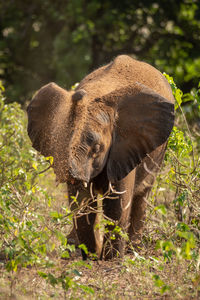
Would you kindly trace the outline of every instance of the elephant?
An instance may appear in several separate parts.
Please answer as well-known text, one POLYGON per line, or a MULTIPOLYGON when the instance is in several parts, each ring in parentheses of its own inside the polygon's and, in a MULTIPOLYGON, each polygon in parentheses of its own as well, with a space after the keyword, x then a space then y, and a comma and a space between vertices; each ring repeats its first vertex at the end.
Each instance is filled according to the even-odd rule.
POLYGON ((174 121, 174 99, 170 85, 164 76, 155 68, 147 63, 136 60, 127 55, 119 55, 108 64, 100 67, 89 74, 79 83, 75 90, 66 90, 53 83, 49 83, 41 88, 34 96, 27 109, 28 117, 28 134, 32 142, 32 146, 43 155, 53 157, 53 167, 57 180, 68 184, 70 196, 78 190, 77 201, 82 203, 91 197, 91 185, 94 199, 98 199, 98 195, 105 195, 101 199, 101 209, 104 217, 111 222, 106 224, 105 233, 97 234, 95 229, 99 216, 97 208, 97 201, 92 201, 90 213, 83 213, 74 221, 79 243, 86 245, 88 251, 82 251, 83 260, 88 258, 89 254, 96 254, 98 259, 110 259, 117 256, 123 257, 126 246, 126 242, 123 233, 127 235, 131 242, 136 244, 140 239, 145 218, 146 200, 151 190, 156 174, 159 170, 164 157, 168 138, 171 132, 174 121), (116 223, 119 227, 122 233, 116 233, 114 239, 109 240, 109 232, 113 232, 116 223))

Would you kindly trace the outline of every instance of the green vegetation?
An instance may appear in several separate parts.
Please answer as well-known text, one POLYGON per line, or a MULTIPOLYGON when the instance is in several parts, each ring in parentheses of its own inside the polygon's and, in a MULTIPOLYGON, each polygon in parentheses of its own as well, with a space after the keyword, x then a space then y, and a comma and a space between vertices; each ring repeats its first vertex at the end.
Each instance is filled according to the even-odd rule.
MULTIPOLYGON (((1 126, 0 149, 0 291, 0 297, 6 299, 15 295, 16 299, 47 299, 51 298, 60 299, 78 299, 83 297, 87 299, 107 299, 119 298, 124 299, 131 297, 138 299, 148 297, 158 298, 170 296, 174 299, 191 298, 198 298, 200 293, 200 278, 199 274, 200 262, 199 248, 200 244, 200 199, 199 195, 200 175, 199 150, 197 146, 199 135, 191 126, 189 128, 182 110, 181 105, 186 96, 175 85, 172 78, 166 75, 172 86, 173 91, 177 101, 177 114, 176 123, 170 138, 164 164, 149 199, 145 229, 140 247, 136 249, 132 248, 132 253, 127 255, 121 260, 100 263, 93 261, 83 263, 74 246, 69 244, 66 237, 72 222, 72 214, 69 210, 64 186, 56 187, 54 183, 55 179, 51 170, 46 170, 51 163, 50 158, 44 159, 32 149, 26 132, 26 118, 18 103, 6 104, 2 93, 3 89, 1 85, 0 104, 0 120, 1 126)), ((199 102, 199 93, 197 88, 196 93, 190 94, 190 99, 198 108, 199 102)))
MULTIPOLYGON (((10 287, 9 294, 12 296, 15 292, 14 285, 23 269, 33 267, 37 270, 37 274, 48 281, 53 286, 60 284, 65 292, 70 287, 76 286, 76 282, 71 279, 80 274, 72 264, 65 272, 53 257, 68 258, 70 253, 74 251, 75 246, 67 244, 66 230, 72 222, 72 216, 67 207, 67 203, 55 210, 55 205, 52 204, 53 199, 42 186, 38 181, 41 182, 44 172, 47 168, 50 162, 38 155, 36 151, 31 147, 26 131, 25 116, 23 111, 17 103, 9 104, 5 104, 5 100, 2 94, 3 87, 1 84, 0 101, 0 120, 1 126, 0 149, 0 243, 1 279, 5 278, 9 281, 10 287), (49 270, 53 268, 54 272, 49 270)), ((90 292, 90 288, 81 284, 80 288, 90 292)), ((3 287, 0 281, 0 298, 5 296, 1 290, 3 287)))

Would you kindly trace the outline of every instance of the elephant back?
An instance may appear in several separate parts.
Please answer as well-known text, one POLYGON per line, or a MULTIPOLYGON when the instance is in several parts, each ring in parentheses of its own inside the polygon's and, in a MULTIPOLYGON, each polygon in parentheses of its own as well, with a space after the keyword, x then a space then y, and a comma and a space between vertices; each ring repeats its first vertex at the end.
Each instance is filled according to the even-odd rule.
POLYGON ((156 69, 147 63, 136 60, 126 55, 120 55, 114 59, 111 63, 100 68, 91 73, 84 78, 80 83, 77 89, 82 89, 86 90, 91 99, 103 96, 117 89, 137 83, 143 84, 170 101, 174 103, 174 98, 169 84, 164 76, 156 69))

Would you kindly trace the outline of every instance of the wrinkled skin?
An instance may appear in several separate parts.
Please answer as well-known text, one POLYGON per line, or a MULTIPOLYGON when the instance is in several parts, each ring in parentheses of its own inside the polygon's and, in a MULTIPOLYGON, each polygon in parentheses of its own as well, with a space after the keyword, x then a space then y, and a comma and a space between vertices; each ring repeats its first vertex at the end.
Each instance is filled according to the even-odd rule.
MULTIPOLYGON (((116 199, 104 198, 103 203, 103 211, 104 215, 118 224, 124 232, 128 232, 129 239, 136 243, 140 236, 144 221, 146 204, 145 200, 148 196, 155 178, 155 174, 159 169, 164 156, 167 140, 173 126, 174 116, 174 110, 173 106, 174 100, 169 84, 160 72, 148 64, 137 61, 124 55, 116 57, 113 62, 96 70, 83 79, 75 91, 67 91, 52 83, 48 84, 40 89, 36 94, 28 107, 28 132, 34 148, 46 156, 50 155, 54 157, 53 167, 58 181, 68 183, 69 195, 75 195, 79 189, 78 202, 91 198, 89 186, 92 182, 94 194, 105 194, 111 182, 115 191, 112 192, 116 199), (83 182, 89 183, 88 188, 84 187, 83 182)), ((108 259, 117 255, 123 256, 125 243, 121 236, 110 242, 106 233, 103 238, 94 225, 98 223, 99 215, 94 212, 86 216, 77 217, 75 221, 77 235, 80 243, 85 243, 90 253, 96 253, 98 257, 108 259)), ((95 201, 91 206, 95 209, 97 205, 95 201)), ((83 259, 87 258, 87 254, 83 253, 83 259)), ((108 227, 112 231, 112 226, 108 227)))

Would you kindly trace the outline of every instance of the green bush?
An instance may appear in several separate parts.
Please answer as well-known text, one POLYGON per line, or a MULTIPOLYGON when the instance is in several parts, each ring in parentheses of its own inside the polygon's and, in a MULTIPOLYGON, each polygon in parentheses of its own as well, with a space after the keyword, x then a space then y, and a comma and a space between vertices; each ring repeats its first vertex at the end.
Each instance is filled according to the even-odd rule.
POLYGON ((44 223, 43 217, 36 210, 37 205, 43 201, 48 197, 47 193, 36 184, 37 172, 35 169, 38 164, 45 168, 47 162, 32 149, 26 133, 26 129, 25 116, 19 104, 15 103, 10 104, 6 104, 2 94, 3 87, 1 85, 0 104, 0 124, 1 128, 0 145, 0 245, 1 253, 5 255, 7 259, 7 270, 17 270, 18 265, 23 266, 29 265, 34 263, 44 254, 46 246, 46 241, 49 237, 49 232, 41 229, 42 223, 44 223))
MULTIPOLYGON (((4 89, 0 84, 0 125, 1 129, 0 144, 0 257, 5 263, 5 269, 9 272, 15 274, 14 278, 17 279, 17 273, 23 267, 37 266, 38 275, 53 286, 60 284, 64 291, 68 290, 70 287, 83 289, 87 293, 93 293, 93 290, 83 285, 78 285, 73 278, 79 274, 78 270, 72 265, 68 265, 67 269, 64 273, 62 267, 58 268, 56 259, 61 258, 69 258, 69 252, 74 251, 75 247, 67 244, 66 231, 66 225, 72 224, 72 216, 67 207, 62 207, 63 213, 54 209, 51 203, 53 199, 42 186, 38 181, 41 181, 43 174, 38 175, 46 170, 50 163, 51 158, 45 159, 32 148, 26 132, 26 118, 24 112, 18 103, 6 104, 2 93, 4 89)), ((9 277, 12 281, 14 277, 9 277)))
MULTIPOLYGON (((154 238, 157 242, 156 249, 161 249, 165 259, 170 260, 175 258, 190 260, 196 270, 199 269, 199 262, 200 258, 198 253, 200 245, 200 199, 199 195, 200 179, 200 166, 199 157, 200 153, 198 145, 198 138, 188 124, 181 106, 184 95, 176 86, 172 78, 165 74, 172 88, 176 101, 175 110, 176 108, 176 122, 168 142, 168 148, 166 153, 164 166, 159 176, 153 189, 151 203, 153 204, 149 211, 149 225, 154 227, 154 238), (159 225, 155 222, 151 222, 152 218, 159 220, 159 225)), ((196 98, 191 95, 190 99, 196 102, 196 98)))

